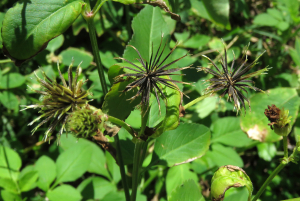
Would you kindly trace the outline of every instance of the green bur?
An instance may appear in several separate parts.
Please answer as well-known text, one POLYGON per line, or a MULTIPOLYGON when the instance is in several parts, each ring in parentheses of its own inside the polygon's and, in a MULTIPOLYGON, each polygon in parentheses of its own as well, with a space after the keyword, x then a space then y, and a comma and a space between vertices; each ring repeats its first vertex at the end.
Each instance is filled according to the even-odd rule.
POLYGON ((236 188, 245 186, 249 192, 249 195, 248 200, 250 201, 253 189, 252 183, 249 177, 244 170, 236 166, 228 165, 220 167, 215 173, 212 179, 211 192, 212 200, 215 201, 219 201, 224 199, 225 192, 230 188, 232 187, 236 188))

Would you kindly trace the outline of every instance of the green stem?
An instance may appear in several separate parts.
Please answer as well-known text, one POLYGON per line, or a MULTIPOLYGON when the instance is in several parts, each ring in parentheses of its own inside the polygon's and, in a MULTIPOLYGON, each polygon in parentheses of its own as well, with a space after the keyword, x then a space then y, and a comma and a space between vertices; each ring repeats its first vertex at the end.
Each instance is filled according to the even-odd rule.
POLYGON ((118 134, 114 136, 115 142, 116 142, 117 158, 120 169, 121 176, 122 180, 123 187, 125 192, 126 201, 130 201, 129 187, 128 186, 126 175, 124 163, 123 161, 121 149, 120 142, 118 134))
POLYGON ((212 94, 206 94, 204 95, 199 97, 191 101, 185 105, 184 104, 184 109, 187 109, 200 101, 210 96, 212 94))
POLYGON ((124 128, 134 137, 136 137, 134 133, 134 131, 132 127, 128 124, 121 120, 111 116, 108 116, 108 121, 109 121, 120 126, 124 128))
POLYGON ((284 157, 286 157, 287 159, 288 155, 288 145, 287 136, 283 136, 283 143, 284 153, 284 157))
POLYGON ((129 201, 136 201, 136 197, 138 186, 140 181, 140 177, 141 173, 140 168, 142 165, 143 160, 147 149, 147 145, 148 143, 140 139, 137 139, 135 145, 134 156, 133 161, 132 180, 132 189, 131 200, 129 201))
MULTIPOLYGON (((141 168, 147 149, 148 142, 143 140, 139 138, 136 138, 135 148, 134 153, 133 165, 132 180, 132 188, 131 201, 136 201, 136 196, 139 183, 140 179, 141 172, 141 168)), ((141 129, 138 135, 139 137, 143 135, 146 128, 146 126, 149 114, 148 106, 146 105, 142 105, 141 120, 142 118, 141 125, 141 129)))
POLYGON ((7 63, 9 63, 14 62, 10 59, 6 59, 4 60, 0 60, 0 64, 7 63))
POLYGON ((102 2, 102 0, 98 0, 95 5, 92 11, 95 15, 96 14, 102 6, 107 0, 103 0, 102 2))
POLYGON ((89 5, 90 5, 88 0, 87 3, 87 5, 85 10, 83 14, 84 19, 87 21, 89 32, 92 48, 93 53, 97 67, 98 72, 104 96, 106 95, 108 91, 105 79, 104 70, 103 66, 101 62, 97 40, 95 27, 94 23, 94 19, 95 13, 91 13, 89 5))
POLYGON ((261 195, 265 190, 266 188, 275 176, 287 165, 287 163, 284 158, 283 160, 280 164, 272 173, 267 179, 261 187, 255 196, 252 200, 252 201, 256 201, 261 195))

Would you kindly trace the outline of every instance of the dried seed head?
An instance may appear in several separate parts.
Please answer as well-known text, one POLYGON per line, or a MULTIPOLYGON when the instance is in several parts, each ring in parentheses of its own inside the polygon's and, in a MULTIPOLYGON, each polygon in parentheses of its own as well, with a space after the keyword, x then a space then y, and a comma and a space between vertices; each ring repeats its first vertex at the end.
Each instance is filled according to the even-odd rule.
POLYGON ((275 133, 282 136, 286 136, 290 133, 291 129, 291 123, 290 125, 291 119, 293 117, 289 116, 289 110, 285 110, 283 107, 281 110, 278 108, 273 104, 272 106, 268 106, 268 108, 267 110, 266 108, 264 113, 270 122, 269 124, 268 124, 275 133))
POLYGON ((162 37, 161 42, 157 51, 154 55, 153 50, 153 43, 152 46, 152 51, 150 61, 145 61, 141 56, 140 52, 133 46, 129 45, 131 47, 138 53, 139 57, 137 60, 140 62, 141 66, 139 66, 129 61, 124 58, 116 58, 121 59, 133 66, 123 68, 127 69, 133 72, 120 75, 115 78, 116 81, 123 81, 122 77, 132 78, 134 81, 126 86, 125 90, 123 92, 129 91, 135 88, 139 88, 138 93, 128 100, 132 100, 136 98, 141 95, 141 105, 148 107, 149 105, 150 93, 154 92, 157 101, 159 106, 160 111, 160 105, 159 96, 160 94, 165 101, 167 99, 163 92, 162 85, 173 89, 181 92, 175 83, 190 84, 189 83, 173 80, 168 77, 171 75, 182 75, 180 74, 172 74, 175 72, 186 69, 190 68, 190 66, 186 67, 179 68, 175 68, 164 70, 178 61, 188 55, 186 55, 171 62, 167 64, 164 63, 174 51, 176 47, 176 45, 165 58, 161 59, 161 57, 167 44, 166 43, 160 53, 162 42, 162 37))
POLYGON ((31 125, 44 117, 44 120, 40 123, 32 130, 32 134, 41 126, 51 120, 52 121, 49 127, 45 133, 44 140, 45 140, 54 132, 56 127, 60 124, 62 125, 59 134, 61 135, 65 128, 66 123, 69 117, 69 113, 73 111, 86 105, 88 101, 86 96, 91 95, 88 90, 86 91, 82 89, 83 84, 86 83, 81 80, 77 81, 81 71, 80 63, 76 70, 75 79, 72 74, 72 70, 73 60, 69 67, 68 72, 68 85, 61 72, 59 67, 59 63, 57 63, 58 70, 62 83, 63 84, 58 84, 55 79, 50 78, 42 71, 44 79, 42 79, 35 74, 37 80, 41 85, 43 89, 41 90, 32 90, 37 93, 42 95, 41 101, 37 104, 25 106, 24 110, 31 108, 40 109, 39 113, 43 113, 41 115, 30 123, 27 125, 31 125))
POLYGON ((246 113, 245 101, 247 101, 251 111, 250 101, 246 98, 242 92, 246 92, 247 94, 246 88, 252 89, 256 91, 264 92, 260 89, 255 87, 247 84, 254 83, 252 80, 246 80, 246 79, 263 74, 271 68, 265 68, 252 73, 246 74, 257 64, 257 60, 261 57, 263 53, 251 63, 247 65, 247 57, 246 53, 248 48, 248 45, 244 52, 243 57, 245 57, 245 61, 239 66, 235 66, 235 58, 234 58, 230 67, 227 61, 227 53, 226 48, 224 48, 225 56, 221 58, 221 63, 222 69, 219 68, 211 59, 204 55, 201 55, 210 61, 212 65, 216 68, 216 71, 210 68, 206 67, 201 67, 197 69, 200 71, 204 71, 207 73, 214 75, 214 78, 209 79, 206 81, 210 83, 210 86, 206 88, 206 92, 211 94, 221 90, 223 91, 220 97, 224 97, 227 93, 230 101, 233 99, 235 108, 236 108, 238 113, 241 108, 240 105, 244 108, 246 113))

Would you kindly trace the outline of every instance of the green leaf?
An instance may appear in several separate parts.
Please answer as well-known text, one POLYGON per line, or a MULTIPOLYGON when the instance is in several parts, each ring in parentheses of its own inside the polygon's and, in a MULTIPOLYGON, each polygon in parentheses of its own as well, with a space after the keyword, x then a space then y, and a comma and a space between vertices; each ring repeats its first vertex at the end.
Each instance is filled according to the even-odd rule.
POLYGON ((212 135, 212 143, 216 142, 223 143, 221 144, 237 147, 243 147, 247 145, 253 141, 249 138, 247 136, 241 129, 240 126, 240 118, 234 117, 226 117, 220 119, 216 121, 211 125, 212 135))
POLYGON ((277 152, 276 145, 275 147, 274 143, 261 143, 257 145, 258 154, 260 158, 264 159, 266 161, 271 161, 274 156, 276 155, 276 150, 277 152))
POLYGON ((263 14, 260 14, 256 16, 255 17, 253 21, 253 24, 264 26, 271 26, 275 27, 279 22, 279 20, 275 18, 271 15, 266 13, 261 13, 263 14))
POLYGON ((31 58, 44 49, 49 41, 63 33, 74 21, 81 13, 84 2, 71 0, 72 1, 56 0, 33 0, 29 1, 27 0, 17 4, 12 8, 8 10, 3 21, 2 34, 4 52, 15 61, 16 65, 20 65, 25 61, 31 58))
POLYGON ((38 172, 39 177, 37 182, 37 186, 41 189, 45 191, 47 191, 48 190, 51 183, 52 183, 56 176, 56 167, 55 163, 52 159, 47 156, 43 155, 45 156, 42 156, 36 161, 34 169, 38 172))
POLYGON ((85 172, 86 172, 90 164, 91 159, 92 147, 91 147, 87 144, 83 144, 81 145, 72 147, 67 150, 61 154, 59 156, 56 162, 57 176, 57 177, 56 181, 54 185, 63 182, 71 181, 75 181, 77 179, 85 172))
POLYGON ((216 95, 210 97, 208 97, 201 101, 197 103, 195 107, 199 117, 203 119, 204 118, 208 116, 209 114, 215 110, 216 110, 218 100, 216 95))
POLYGON ((211 138, 210 132, 208 128, 199 124, 183 123, 178 126, 176 130, 168 131, 164 132, 160 137, 156 139, 152 160, 149 166, 162 164, 169 166, 178 165, 182 163, 187 163, 192 161, 203 156, 208 149, 210 142, 210 136, 211 138))
MULTIPOLYGON (((170 197, 172 193, 176 188, 177 187, 183 185, 183 183, 187 180, 192 180, 196 183, 198 183, 198 178, 197 174, 189 170, 190 168, 189 164, 184 164, 176 166, 170 168, 168 171, 166 178, 166 189, 168 197, 170 197)), ((199 186, 197 186, 197 189, 200 193, 200 189, 199 186)))
POLYGON ((36 187, 36 180, 38 179, 38 175, 39 175, 37 171, 32 171, 28 172, 19 179, 19 187, 21 191, 21 192, 25 192, 31 190, 36 187))
POLYGON ((113 85, 110 90, 105 97, 105 100, 103 104, 102 111, 107 114, 122 120, 125 120, 129 115, 134 108, 134 107, 140 103, 140 97, 138 97, 132 101, 128 100, 128 99, 132 97, 136 94, 137 90, 138 89, 134 89, 125 93, 122 93, 122 92, 128 84, 132 82, 132 80, 128 80, 130 81, 119 82, 113 85))
POLYGON ((114 182, 117 183, 121 180, 121 178, 120 169, 115 160, 111 155, 109 152, 105 152, 106 156, 106 158, 108 169, 110 172, 112 176, 114 182))
POLYGON ((62 33, 61 35, 60 35, 49 42, 46 48, 48 50, 51 52, 53 52, 62 46, 64 41, 64 37, 62 33))
POLYGON ((1 198, 5 201, 22 201, 21 197, 18 195, 10 192, 6 190, 1 190, 0 192, 1 196, 0 198, 1 198))
POLYGON ((168 200, 171 201, 192 201, 205 201, 205 200, 200 191, 198 187, 195 182, 196 181, 190 180, 188 180, 183 183, 183 184, 179 186, 175 189, 174 190, 168 200))
POLYGON ((251 112, 247 112, 246 116, 241 115, 241 127, 243 131, 247 133, 247 134, 251 139, 258 140, 262 142, 273 142, 277 141, 282 138, 274 132, 268 125, 269 122, 267 118, 264 114, 264 112, 268 105, 275 104, 279 108, 283 108, 289 110, 289 116, 292 116, 291 125, 293 125, 297 116, 299 108, 300 101, 296 89, 290 88, 278 88, 272 89, 267 91, 268 94, 261 93, 257 93, 250 98, 251 104, 251 112))
POLYGON ((206 35, 198 34, 196 34, 190 38, 185 42, 182 45, 187 48, 202 49, 204 45, 205 46, 210 40, 212 38, 206 35))
POLYGON ((227 190, 224 197, 224 201, 239 201, 243 200, 243 201, 248 199, 249 197, 249 192, 246 187, 242 187, 238 188, 231 188, 227 190))
POLYGON ((82 196, 80 195, 79 191, 75 189, 75 188, 70 185, 68 185, 64 184, 60 186, 51 191, 48 191, 47 194, 46 194, 49 200, 62 201, 77 201, 81 200, 82 196))
POLYGON ((21 169, 22 162, 20 157, 17 152, 7 147, 0 146, 0 178, 11 178, 11 175, 13 179, 17 180, 17 179, 19 172, 20 167, 21 169))
MULTIPOLYGON (((2 28, 2 23, 4 19, 5 13, 1 12, 0 13, 0 31, 2 28)), ((0 48, 1 50, 3 46, 2 43, 3 41, 2 40, 1 33, 0 35, 0 48)))
POLYGON ((74 63, 73 64, 74 66, 78 66, 81 62, 81 65, 80 65, 82 69, 86 69, 91 63, 93 60, 93 55, 90 53, 86 51, 75 48, 69 48, 66 50, 62 51, 60 55, 62 56, 62 63, 67 66, 72 62, 72 59, 74 59, 74 63))
POLYGON ((169 0, 165 0, 161 1, 157 0, 148 0, 150 1, 142 0, 113 0, 113 1, 121 3, 127 5, 134 4, 138 4, 142 3, 145 4, 149 4, 156 7, 157 6, 164 10, 164 11, 169 13, 174 20, 180 21, 180 16, 177 14, 173 12, 173 10, 177 10, 178 5, 172 2, 174 1, 171 0, 169 3, 169 0))
POLYGON ((103 178, 99 177, 89 177, 80 183, 77 189, 81 194, 83 196, 83 200, 93 199, 94 200, 98 200, 96 199, 102 200, 103 196, 104 197, 111 192, 117 193, 116 192, 117 190, 116 185, 108 181, 103 178))
POLYGON ((19 100, 15 94, 9 91, 3 91, 3 93, 0 93, 0 101, 6 108, 11 109, 18 109, 19 104, 19 100))
POLYGON ((8 178, 4 178, 0 177, 0 187, 1 187, 10 192, 15 194, 19 194, 18 188, 17 185, 12 179, 8 178))
MULTIPOLYGON (((119 135, 121 150, 123 161, 125 165, 128 165, 133 163, 134 150, 135 146, 131 139, 132 139, 132 136, 128 133, 126 129, 122 128, 121 128, 118 134, 119 135)), ((132 112, 131 114, 133 114, 132 112)), ((140 112, 139 113, 140 115, 140 112)))
POLYGON ((89 166, 87 170, 89 172, 94 173, 105 176, 106 177, 110 179, 111 177, 106 167, 106 159, 104 154, 102 150, 95 143, 89 142, 88 141, 89 146, 93 147, 92 148, 92 152, 91 161, 89 166))
POLYGON ((240 167, 243 167, 243 161, 236 151, 233 149, 229 147, 222 146, 221 144, 215 143, 213 144, 212 145, 212 151, 209 151, 206 153, 207 157, 211 158, 216 165, 219 166, 230 165, 228 164, 240 167))
POLYGON ((18 87, 24 84, 26 79, 25 78, 25 77, 18 73, 9 73, 2 76, 0 82, 0 89, 9 89, 18 87))
POLYGON ((203 3, 212 21, 218 25, 223 27, 229 30, 231 29, 231 26, 229 20, 229 8, 230 10, 229 0, 212 0, 214 1, 208 0, 203 0, 203 3))

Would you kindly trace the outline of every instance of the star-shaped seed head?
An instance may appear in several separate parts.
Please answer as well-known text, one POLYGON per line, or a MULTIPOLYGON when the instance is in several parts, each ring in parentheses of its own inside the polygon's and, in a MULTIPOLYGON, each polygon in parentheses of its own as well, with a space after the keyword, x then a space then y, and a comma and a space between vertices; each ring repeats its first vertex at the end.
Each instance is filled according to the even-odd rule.
POLYGON ((132 65, 131 67, 122 67, 132 72, 133 73, 126 73, 118 76, 114 79, 118 82, 124 80, 123 77, 127 77, 127 79, 133 79, 134 81, 126 86, 126 87, 122 92, 126 92, 136 88, 138 88, 137 94, 128 100, 132 100, 141 95, 141 105, 148 107, 151 92, 153 92, 155 96, 159 106, 160 111, 160 107, 159 94, 166 102, 167 99, 163 92, 162 85, 173 89, 182 93, 177 86, 176 83, 191 84, 181 81, 173 80, 168 76, 173 75, 183 75, 181 74, 174 74, 174 72, 190 68, 190 66, 186 67, 178 68, 174 68, 168 69, 170 66, 188 55, 185 55, 169 63, 165 64, 164 63, 170 56, 176 48, 176 45, 165 58, 161 58, 163 53, 167 44, 167 42, 164 46, 161 51, 162 38, 161 42, 157 51, 154 55, 153 50, 153 42, 152 45, 152 52, 150 57, 150 61, 145 61, 142 57, 140 53, 134 46, 128 45, 128 46, 133 48, 137 53, 139 57, 137 59, 141 65, 138 65, 131 62, 124 58, 116 58, 121 59, 128 63, 132 65))
POLYGON ((257 63, 258 59, 262 56, 264 52, 252 62, 249 64, 247 64, 248 59, 246 53, 249 45, 245 48, 243 56, 245 59, 243 63, 240 66, 236 65, 235 67, 235 55, 230 67, 227 60, 227 51, 225 47, 224 49, 225 57, 222 56, 220 61, 222 68, 220 69, 211 59, 204 55, 201 55, 209 60, 216 70, 206 67, 201 67, 197 69, 200 71, 204 71, 213 75, 214 77, 206 81, 211 84, 206 88, 206 92, 211 94, 221 90, 224 90, 219 97, 223 97, 227 94, 230 101, 233 99, 235 108, 237 109, 237 114, 241 109, 240 104, 244 108, 246 113, 245 101, 248 101, 249 109, 251 110, 250 102, 247 98, 242 92, 246 92, 247 94, 246 88, 252 89, 256 91, 265 92, 260 89, 256 87, 247 84, 255 83, 251 80, 247 79, 263 74, 271 68, 266 68, 247 74, 257 63))

